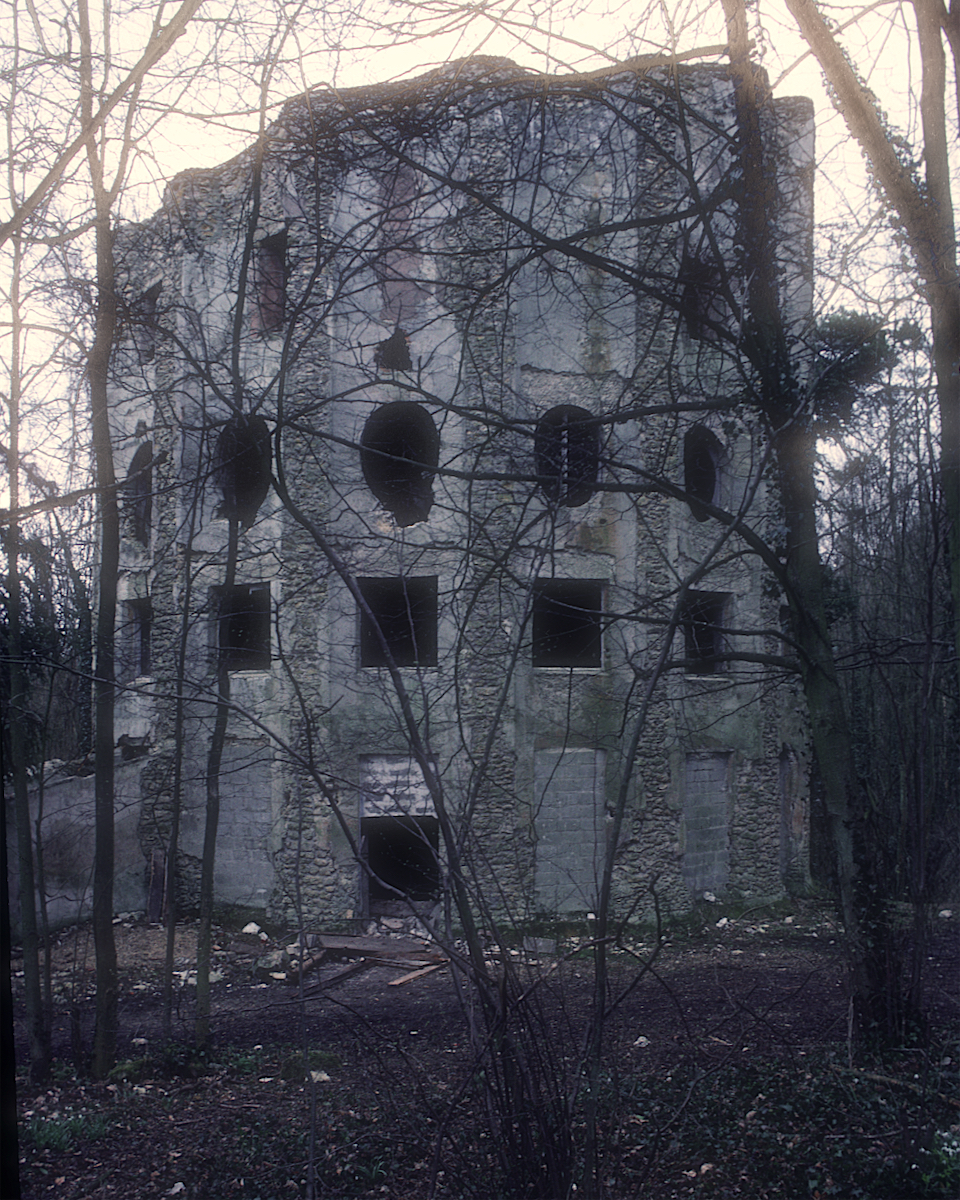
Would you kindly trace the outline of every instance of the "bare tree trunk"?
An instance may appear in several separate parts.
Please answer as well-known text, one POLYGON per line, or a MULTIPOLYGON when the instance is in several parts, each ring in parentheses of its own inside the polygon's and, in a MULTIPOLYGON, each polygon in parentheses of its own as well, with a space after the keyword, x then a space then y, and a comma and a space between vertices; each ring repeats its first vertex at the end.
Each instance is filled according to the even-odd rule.
POLYGON ((10 964, 12 945, 8 880, 8 867, 6 813, 4 813, 4 825, 0 833, 0 886, 4 887, 0 901, 0 1131, 4 1152, 0 1157, 0 1194, 12 1200, 20 1200, 21 1194, 20 1184, 16 1094, 16 1071, 14 1025, 14 1010, 10 964))
MULTIPOLYGON (((217 660, 217 702, 206 767, 206 811, 201 865, 200 904, 197 952, 195 1043, 198 1050, 206 1050, 210 1041, 210 973, 212 946, 212 924, 215 895, 214 878, 220 805, 220 776, 229 715, 230 695, 230 678, 227 657, 220 647, 217 660)), ((230 518, 228 548, 223 584, 224 594, 235 582, 239 531, 238 520, 230 518)))
POLYGON ((36 854, 36 879, 40 924, 40 932, 43 948, 43 999, 46 1022, 52 1025, 53 1003, 52 976, 52 951, 47 898, 43 830, 46 776, 44 767, 47 760, 46 734, 50 727, 54 685, 57 673, 55 666, 51 671, 47 692, 47 700, 42 728, 42 737, 39 769, 36 782, 37 794, 37 813, 34 831, 36 854))
POLYGON ((171 792, 171 823, 166 853, 165 891, 166 897, 166 937, 162 985, 163 1035, 167 1041, 172 1037, 173 975, 178 908, 177 897, 177 864, 182 808, 183 770, 183 752, 185 721, 185 702, 184 691, 189 639, 192 580, 190 553, 193 538, 195 511, 195 503, 191 512, 187 545, 185 549, 185 584, 182 600, 181 628, 176 664, 176 696, 173 731, 174 771, 171 792))
POLYGON ((95 847, 93 889, 93 924, 96 958, 97 993, 93 1072, 100 1079, 112 1068, 116 1053, 118 982, 116 949, 113 928, 114 839, 114 774, 115 630, 119 552, 119 520, 107 408, 106 375, 116 318, 111 238, 108 213, 97 218, 98 306, 96 339, 88 362, 97 484, 100 491, 100 558, 98 572, 98 607, 95 642, 95 847))
POLYGON ((9 445, 7 457, 11 518, 7 536, 9 676, 9 743, 11 760, 9 767, 13 776, 20 888, 20 914, 23 951, 26 1018, 31 1075, 36 1081, 45 1078, 49 1069, 49 1035, 41 994, 35 876, 27 774, 27 752, 24 728, 27 700, 27 690, 23 662, 21 623, 22 616, 19 563, 20 530, 16 515, 19 505, 19 423, 21 330, 19 312, 20 240, 18 236, 15 241, 11 283, 12 335, 11 381, 9 403, 9 445))
POLYGON ((818 542, 815 467, 816 434, 798 380, 797 364, 791 361, 781 317, 770 213, 776 211, 776 180, 764 161, 761 116, 766 100, 765 81, 751 62, 744 0, 725 0, 741 157, 741 221, 748 292, 744 321, 744 347, 757 374, 760 406, 770 431, 777 464, 785 529, 785 577, 814 749, 822 776, 836 868, 857 1032, 860 1037, 876 1036, 881 1022, 887 983, 878 962, 882 918, 869 899, 869 882, 856 838, 863 802, 845 704, 837 674, 824 601, 824 574, 818 542))
POLYGON ((885 977, 880 951, 883 940, 883 917, 872 894, 869 867, 861 837, 864 803, 844 699, 838 677, 823 595, 824 570, 820 555, 816 517, 815 434, 799 420, 775 431, 774 436, 786 528, 786 569, 793 636, 796 641, 813 745, 822 780, 836 873, 857 1032, 862 1038, 883 1034, 887 996, 898 981, 885 977))
MULTIPOLYGON (((95 143, 86 146, 94 196, 97 288, 94 340, 87 362, 96 481, 99 496, 100 554, 98 573, 98 607, 95 640, 95 838, 92 912, 96 962, 96 1021, 92 1070, 95 1078, 103 1078, 113 1065, 116 1053, 118 988, 117 960, 113 924, 114 841, 114 772, 115 630, 120 531, 108 407, 108 373, 117 320, 110 207, 113 198, 104 186, 103 163, 95 143)), ((81 38, 81 105, 85 121, 91 119, 93 100, 91 35, 86 0, 77 6, 81 38)))
POLYGON ((910 169, 902 162, 882 120, 874 98, 859 80, 813 0, 787 0, 787 5, 837 97, 847 127, 859 143, 906 236, 925 289, 930 316, 941 425, 941 477, 948 523, 947 535, 958 663, 960 659, 960 372, 960 285, 958 281, 956 234, 950 186, 950 169, 945 112, 946 74, 945 52, 941 38, 941 22, 946 33, 956 35, 956 15, 947 16, 938 0, 914 0, 922 67, 921 118, 923 128, 926 194, 922 193, 910 169))

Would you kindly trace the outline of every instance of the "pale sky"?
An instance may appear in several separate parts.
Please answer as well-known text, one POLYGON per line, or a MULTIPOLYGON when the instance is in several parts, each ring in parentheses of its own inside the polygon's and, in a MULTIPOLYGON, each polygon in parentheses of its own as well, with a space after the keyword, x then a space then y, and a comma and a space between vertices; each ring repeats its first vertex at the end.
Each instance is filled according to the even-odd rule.
MULTIPOLYGON (((293 21, 280 48, 283 65, 269 87, 268 116, 302 88, 323 85, 348 87, 415 75, 447 61, 473 53, 505 56, 526 67, 557 72, 592 69, 629 56, 720 45, 725 41, 722 7, 716 0, 676 0, 666 24, 666 4, 651 3, 642 23, 635 0, 499 0, 498 5, 456 7, 451 0, 363 0, 351 14, 352 0, 327 0, 310 18, 293 21)), ((910 289, 910 276, 886 270, 895 251, 882 221, 856 236, 848 230, 864 229, 863 213, 875 209, 858 148, 850 140, 823 87, 818 66, 805 51, 781 0, 759 0, 764 39, 757 49, 778 95, 810 95, 817 110, 819 304, 821 309, 842 303, 889 308, 910 289), (859 298, 837 291, 828 272, 846 253, 856 263, 865 290, 859 298)), ((157 109, 172 101, 177 107, 144 137, 129 188, 117 209, 122 217, 143 219, 157 209, 165 182, 184 169, 217 166, 249 143, 257 124, 258 68, 230 55, 254 54, 258 35, 273 11, 241 0, 206 0, 200 15, 211 19, 235 3, 240 18, 233 27, 234 43, 214 44, 211 24, 202 20, 179 43, 175 52, 189 62, 224 48, 224 66, 203 71, 197 87, 177 95, 177 78, 169 79, 156 97, 157 109)), ((863 5, 841 0, 828 10, 844 31, 853 59, 895 126, 910 139, 916 137, 919 76, 906 24, 911 18, 911 6, 892 0, 863 5)), ((149 28, 132 21, 113 31, 112 52, 131 62, 144 43, 149 28)), ((36 0, 35 8, 48 23, 48 37, 61 36, 59 0, 36 0)), ((958 106, 951 96, 946 111, 954 117, 958 106)), ((285 0, 291 13, 301 0, 285 0)))

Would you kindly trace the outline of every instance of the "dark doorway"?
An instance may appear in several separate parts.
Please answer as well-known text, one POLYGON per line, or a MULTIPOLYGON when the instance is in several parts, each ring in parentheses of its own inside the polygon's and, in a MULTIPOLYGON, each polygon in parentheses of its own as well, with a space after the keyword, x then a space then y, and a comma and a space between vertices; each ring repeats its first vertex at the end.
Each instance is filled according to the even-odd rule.
POLYGON ((437 818, 426 816, 375 816, 361 819, 361 830, 364 858, 369 871, 366 884, 370 910, 373 914, 386 903, 398 901, 402 897, 415 902, 433 902, 439 899, 441 886, 439 862, 439 827, 437 818))

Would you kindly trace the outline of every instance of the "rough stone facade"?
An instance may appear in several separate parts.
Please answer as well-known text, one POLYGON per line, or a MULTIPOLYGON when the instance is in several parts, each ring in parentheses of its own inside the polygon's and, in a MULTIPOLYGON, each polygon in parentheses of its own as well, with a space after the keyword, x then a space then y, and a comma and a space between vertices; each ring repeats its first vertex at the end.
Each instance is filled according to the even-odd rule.
MULTIPOLYGON (((127 491, 119 637, 129 659, 117 730, 143 745, 139 839, 144 855, 166 850, 177 805, 182 899, 195 891, 203 835, 207 758, 216 710, 217 656, 229 656, 230 714, 221 768, 217 898, 309 924, 420 912, 441 901, 451 860, 445 821, 477 905, 522 919, 593 910, 608 840, 620 823, 613 885, 617 909, 643 915, 652 879, 666 903, 682 909, 705 893, 768 897, 805 883, 805 741, 797 694, 758 659, 778 652, 779 599, 756 559, 703 506, 740 511, 764 533, 778 519, 737 336, 743 277, 738 238, 736 125, 730 77, 723 67, 627 66, 587 77, 548 79, 493 59, 462 62, 413 82, 335 94, 320 89, 289 103, 260 145, 226 165, 177 177, 152 220, 117 234, 126 321, 112 403, 118 473, 133 469, 127 491), (235 581, 229 583, 231 525, 236 535, 235 581), (274 486, 263 475, 268 435, 274 486)), ((796 99, 774 105, 766 133, 782 302, 800 354, 811 307, 812 109, 796 99)))

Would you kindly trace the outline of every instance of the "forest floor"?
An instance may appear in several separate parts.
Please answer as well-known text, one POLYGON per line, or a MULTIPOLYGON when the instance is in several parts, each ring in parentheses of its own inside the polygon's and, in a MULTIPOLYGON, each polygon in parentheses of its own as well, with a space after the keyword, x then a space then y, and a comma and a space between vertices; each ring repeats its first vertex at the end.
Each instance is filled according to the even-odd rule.
MULTIPOLYGON (((192 1052, 196 924, 178 927, 172 1037, 162 1037, 161 975, 166 934, 158 927, 123 919, 116 926, 121 977, 119 1066, 107 1082, 93 1083, 82 1070, 92 1037, 93 948, 86 925, 60 934, 50 963, 55 1006, 53 1079, 41 1087, 18 1074, 21 1176, 24 1200, 134 1200, 181 1196, 185 1200, 294 1200, 303 1196, 466 1200, 528 1195, 551 1200, 550 1186, 532 1166, 548 1158, 537 1133, 520 1170, 505 1167, 501 1150, 524 1131, 521 1111, 498 1129, 489 1122, 483 1075, 469 1047, 466 1022, 448 966, 398 984, 404 966, 377 964, 338 980, 345 962, 325 963, 299 986, 254 975, 256 960, 286 941, 217 928, 212 1011, 213 1044, 204 1056, 192 1052)), ((840 936, 825 909, 808 904, 731 916, 709 911, 698 925, 673 929, 652 970, 630 988, 650 944, 615 954, 611 995, 625 994, 608 1022, 600 1104, 603 1194, 612 1200, 645 1194, 664 1200, 680 1197, 897 1200, 960 1196, 960 1000, 960 920, 936 916, 926 963, 927 1038, 868 1058, 850 1056, 840 936)), ((542 1097, 552 1104, 563 1086, 572 1092, 591 998, 589 960, 568 940, 559 955, 518 948, 511 953, 534 997, 527 1034, 534 1039, 542 1097)), ((554 1145, 571 1135, 573 1180, 579 1176, 583 1138, 582 1092, 572 1111, 553 1106, 554 1145)), ((16 1049, 23 1062, 22 1021, 16 1049)))

